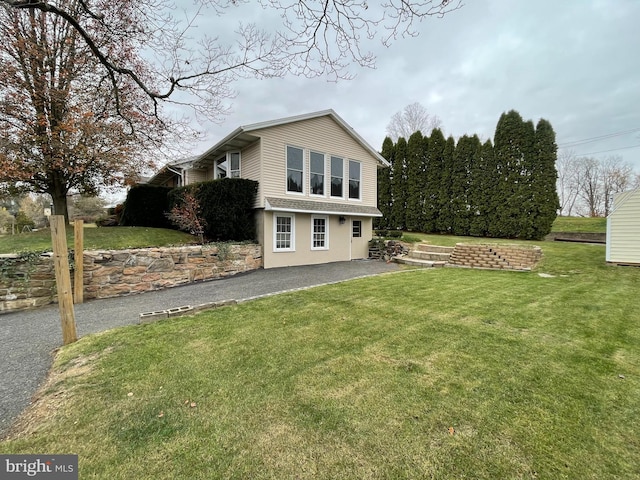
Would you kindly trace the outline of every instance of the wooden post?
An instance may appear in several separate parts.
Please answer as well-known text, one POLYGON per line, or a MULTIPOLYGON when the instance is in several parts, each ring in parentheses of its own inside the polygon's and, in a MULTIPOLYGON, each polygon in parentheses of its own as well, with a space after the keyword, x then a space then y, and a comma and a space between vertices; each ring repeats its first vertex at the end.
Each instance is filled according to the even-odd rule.
POLYGON ((56 215, 51 215, 50 220, 54 259, 55 274, 64 346, 77 340, 76 326, 71 288, 65 225, 65 221, 64 216, 56 215))
POLYGON ((83 252, 84 248, 83 241, 83 220, 75 220, 74 225, 74 261, 75 265, 74 276, 74 304, 83 304, 83 252))

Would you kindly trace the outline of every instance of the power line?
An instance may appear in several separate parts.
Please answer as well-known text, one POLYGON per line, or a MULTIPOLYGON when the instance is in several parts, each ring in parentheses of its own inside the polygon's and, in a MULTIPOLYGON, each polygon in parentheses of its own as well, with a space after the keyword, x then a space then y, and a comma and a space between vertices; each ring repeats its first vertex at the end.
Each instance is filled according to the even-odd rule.
POLYGON ((577 154, 575 155, 577 156, 583 156, 592 155, 611 152, 621 150, 631 149, 640 147, 640 144, 636 144, 638 145, 634 145, 625 147, 616 148, 607 150, 577 154))
POLYGON ((589 143, 591 143, 607 139, 632 133, 640 131, 640 128, 636 128, 628 130, 617 132, 612 133, 595 137, 585 138, 587 139, 578 140, 570 142, 567 142, 557 145, 561 148, 570 148, 589 143))

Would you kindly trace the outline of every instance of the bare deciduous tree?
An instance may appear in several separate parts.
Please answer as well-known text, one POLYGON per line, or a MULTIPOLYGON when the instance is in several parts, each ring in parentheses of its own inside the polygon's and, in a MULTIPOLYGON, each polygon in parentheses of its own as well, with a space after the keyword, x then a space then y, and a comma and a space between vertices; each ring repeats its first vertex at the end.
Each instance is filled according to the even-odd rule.
POLYGON ((402 111, 399 111, 394 114, 386 128, 387 134, 394 142, 401 137, 407 139, 418 130, 425 135, 429 135, 434 128, 441 128, 442 123, 439 117, 430 114, 424 106, 418 102, 406 106, 402 111))
POLYGON ((633 187, 634 177, 638 175, 634 173, 631 165, 624 162, 620 156, 612 156, 602 159, 578 157, 571 151, 564 151, 559 154, 557 163, 558 177, 557 185, 561 204, 560 214, 567 216, 576 215, 593 217, 609 215, 613 204, 614 195, 633 187))
POLYGON ((204 36, 195 49, 189 45, 189 37, 198 18, 206 12, 214 12, 219 17, 249 0, 194 0, 198 11, 184 21, 173 15, 176 9, 171 0, 121 0, 117 2, 106 0, 78 0, 79 10, 68 9, 68 2, 61 0, 0 0, 0 5, 6 9, 37 11, 66 23, 76 31, 100 64, 101 82, 109 85, 119 114, 119 102, 123 93, 121 87, 124 78, 133 83, 146 94, 147 100, 139 109, 146 115, 159 116, 159 108, 163 103, 172 102, 189 105, 209 119, 218 120, 226 113, 225 100, 232 96, 231 83, 239 77, 250 75, 261 77, 281 76, 287 73, 312 77, 322 75, 335 79, 351 77, 350 66, 374 67, 375 56, 365 50, 367 41, 377 38, 386 46, 399 37, 418 35, 417 24, 427 17, 443 15, 462 6, 461 0, 425 0, 421 1, 387 0, 377 6, 361 0, 325 0, 318 2, 279 0, 259 0, 262 8, 276 11, 283 20, 280 30, 268 31, 253 24, 238 25, 236 43, 204 36), (125 40, 130 47, 126 52, 113 50, 112 44, 103 42, 105 36, 125 40), (139 54, 143 47, 148 55, 139 54), (149 62, 149 53, 155 58, 149 62))

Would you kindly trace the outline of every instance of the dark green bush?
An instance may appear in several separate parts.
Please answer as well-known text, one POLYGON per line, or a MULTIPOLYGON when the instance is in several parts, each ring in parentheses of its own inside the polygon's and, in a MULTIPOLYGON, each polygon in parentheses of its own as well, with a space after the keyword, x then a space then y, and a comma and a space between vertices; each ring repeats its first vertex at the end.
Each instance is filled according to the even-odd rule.
POLYGON ((214 241, 233 241, 256 240, 254 213, 254 204, 259 182, 246 179, 234 178, 225 178, 177 188, 172 191, 169 196, 169 210, 175 205, 185 190, 192 191, 201 206, 201 215, 206 223, 205 237, 214 241))
POLYGON ((139 226, 159 228, 173 228, 165 214, 169 209, 169 203, 168 194, 172 189, 168 187, 142 184, 134 186, 129 190, 120 219, 120 224, 124 226, 139 226))
POLYGON ((401 238, 403 234, 404 233, 400 230, 389 230, 386 236, 389 238, 401 238))
POLYGON ((384 229, 377 229, 374 231, 376 236, 380 237, 384 237, 387 236, 388 230, 384 229))

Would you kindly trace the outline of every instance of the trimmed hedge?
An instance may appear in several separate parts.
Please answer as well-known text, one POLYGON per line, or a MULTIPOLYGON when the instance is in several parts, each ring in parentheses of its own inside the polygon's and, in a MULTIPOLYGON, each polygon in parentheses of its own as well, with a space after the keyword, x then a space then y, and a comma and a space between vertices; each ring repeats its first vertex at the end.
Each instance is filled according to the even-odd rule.
POLYGON ((225 178, 176 188, 172 190, 169 196, 169 204, 167 211, 171 209, 176 203, 184 191, 191 191, 199 202, 201 209, 201 215, 206 222, 205 238, 215 241, 256 241, 256 232, 254 216, 254 204, 259 182, 246 179, 236 178, 225 178))
POLYGON ((125 204, 120 219, 120 225, 127 226, 138 226, 160 228, 174 228, 165 215, 169 208, 168 195, 172 188, 168 187, 142 184, 134 186, 129 190, 125 204))

